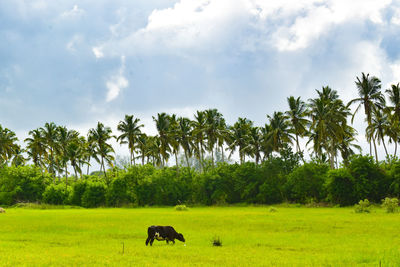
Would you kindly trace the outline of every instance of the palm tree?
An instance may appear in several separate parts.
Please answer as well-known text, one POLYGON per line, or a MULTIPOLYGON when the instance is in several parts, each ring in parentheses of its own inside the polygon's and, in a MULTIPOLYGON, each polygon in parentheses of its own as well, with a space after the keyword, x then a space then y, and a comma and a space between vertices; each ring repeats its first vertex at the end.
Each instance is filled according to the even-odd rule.
POLYGON ((272 130, 271 125, 266 123, 265 126, 260 128, 261 136, 261 150, 263 154, 262 162, 263 161, 264 161, 271 156, 273 151, 273 147, 272 142, 269 141, 272 130))
POLYGON ((192 132, 194 143, 195 143, 194 148, 195 153, 197 158, 198 158, 201 171, 205 167, 203 166, 204 158, 204 154, 206 145, 205 143, 206 135, 205 137, 206 125, 206 116, 204 111, 197 111, 195 115, 194 114, 195 120, 191 122, 192 124, 193 131, 192 132))
POLYGON ((100 161, 97 157, 96 159, 100 165, 100 170, 103 170, 105 177, 107 177, 106 175, 105 162, 109 163, 109 165, 112 165, 112 161, 115 158, 110 154, 115 152, 114 151, 111 145, 107 143, 112 137, 112 131, 110 127, 106 127, 100 122, 98 122, 97 127, 89 130, 88 137, 89 142, 93 142, 95 145, 95 150, 97 155, 100 156, 100 161))
POLYGON ((178 155, 180 146, 179 133, 179 125, 178 120, 175 114, 170 115, 172 116, 168 116, 169 122, 169 126, 167 134, 168 142, 172 149, 172 153, 174 154, 175 158, 177 172, 179 172, 179 168, 178 155))
POLYGON ((158 113, 156 119, 153 115, 153 120, 155 121, 157 130, 159 135, 160 145, 160 152, 162 160, 162 164, 164 167, 169 157, 170 145, 169 146, 170 138, 170 120, 169 116, 165 113, 158 113))
MULTIPOLYGON (((369 128, 372 122, 372 113, 374 109, 382 109, 385 105, 385 101, 384 97, 381 92, 381 82, 376 76, 369 77, 369 74, 365 75, 363 72, 361 79, 358 77, 356 77, 357 81, 355 82, 358 90, 359 97, 351 100, 347 106, 353 105, 351 104, 355 103, 359 103, 352 117, 352 123, 355 115, 362 105, 363 105, 367 123, 368 123, 369 128)), ((372 147, 371 140, 372 140, 376 151, 375 139, 367 136, 370 144, 370 153, 372 156, 372 147)), ((376 156, 376 161, 377 159, 377 153, 376 156)))
POLYGON ((393 105, 388 107, 388 111, 386 111, 390 122, 390 126, 387 130, 387 134, 389 137, 389 142, 394 142, 395 146, 394 156, 395 155, 397 154, 397 145, 399 140, 400 126, 400 87, 399 83, 396 85, 391 85, 391 88, 386 90, 386 94, 387 92, 389 97, 389 101, 393 105))
POLYGON ((137 147, 140 152, 141 162, 142 160, 142 165, 146 164, 145 163, 145 158, 148 152, 147 150, 148 146, 148 137, 145 133, 141 133, 138 137, 137 142, 138 143, 137 147))
POLYGON ((206 119, 206 126, 205 130, 207 141, 207 149, 211 154, 212 164, 214 167, 214 148, 216 143, 217 143, 221 126, 222 114, 217 111, 219 110, 215 109, 209 109, 205 111, 206 119))
POLYGON ((12 159, 11 164, 15 166, 22 166, 26 163, 27 159, 25 158, 23 154, 24 150, 18 145, 17 144, 14 150, 14 154, 12 159))
POLYGON ((259 127, 251 127, 249 137, 250 137, 249 144, 248 154, 251 156, 253 156, 257 165, 258 165, 259 162, 261 158, 262 144, 262 136, 261 131, 259 127))
POLYGON ((288 118, 284 113, 280 112, 274 112, 272 117, 268 115, 270 130, 271 130, 266 138, 267 138, 267 142, 269 142, 272 146, 273 151, 275 151, 279 153, 282 148, 284 148, 285 144, 291 144, 292 142, 293 137, 291 133, 288 118))
POLYGON ((185 156, 188 169, 189 167, 190 169, 189 159, 192 155, 192 146, 193 148, 192 139, 192 126, 191 128, 192 123, 191 123, 190 119, 181 117, 179 119, 178 117, 179 129, 178 127, 179 142, 184 151, 185 156))
POLYGON ((322 88, 322 91, 317 91, 319 97, 314 99, 309 99, 309 115, 311 119, 310 132, 310 138, 307 144, 313 141, 313 149, 316 156, 321 158, 323 154, 323 149, 328 154, 331 168, 334 168, 335 159, 337 155, 338 144, 343 141, 345 134, 345 127, 347 127, 347 117, 350 113, 348 108, 344 106, 343 102, 339 98, 337 91, 331 89, 331 88, 327 86, 322 88))
MULTIPOLYGON (((367 128, 367 135, 371 137, 372 138, 377 140, 377 141, 379 145, 381 140, 386 154, 386 156, 388 156, 388 152, 385 144, 384 137, 386 135, 387 131, 390 127, 390 123, 388 119, 388 115, 379 110, 375 109, 373 112, 373 117, 372 115, 371 123, 367 128)), ((377 151, 375 151, 376 156, 377 155, 377 151)))
POLYGON ((42 138, 46 148, 45 160, 46 159, 48 163, 48 169, 49 173, 53 176, 53 181, 55 184, 55 178, 56 168, 59 169, 56 165, 56 160, 55 155, 58 148, 57 138, 58 138, 58 129, 55 123, 54 122, 48 123, 46 122, 44 127, 40 129, 42 138))
POLYGON ((133 115, 125 115, 125 117, 124 121, 120 121, 118 125, 117 129, 123 133, 116 139, 122 144, 126 144, 127 143, 129 148, 130 154, 130 165, 135 164, 135 158, 134 154, 135 150, 135 146, 141 133, 141 132, 140 128, 145 126, 143 124, 139 124, 140 119, 136 118, 137 119, 133 120, 133 115))
POLYGON ((8 160, 12 157, 19 148, 19 147, 16 143, 18 140, 14 132, 6 128, 3 128, 0 124, 0 166, 4 165, 2 164, 7 164, 8 160))
POLYGON ((46 149, 43 136, 42 137, 42 132, 40 129, 37 129, 29 131, 29 135, 31 135, 32 136, 27 138, 23 141, 27 142, 27 152, 29 157, 33 162, 35 166, 39 167, 43 165, 43 158, 46 152, 46 149))
POLYGON ((297 152, 301 153, 301 151, 299 143, 299 137, 304 137, 307 133, 306 127, 309 123, 309 121, 305 118, 307 114, 307 107, 304 101, 302 101, 299 96, 296 100, 293 96, 290 96, 287 100, 289 106, 289 110, 285 112, 285 113, 290 121, 291 125, 291 129, 294 134, 295 134, 296 144, 296 148, 297 152))
POLYGON ((238 118, 238 121, 231 127, 229 127, 230 133, 228 140, 228 147, 231 151, 229 157, 231 157, 235 150, 238 148, 239 154, 240 163, 245 162, 245 156, 249 153, 250 149, 250 138, 251 130, 253 123, 249 120, 245 118, 238 118))
POLYGON ((63 166, 65 171, 66 181, 66 186, 68 182, 68 172, 67 170, 69 158, 67 152, 67 148, 71 142, 79 138, 79 134, 77 131, 73 130, 69 130, 64 126, 59 126, 57 129, 58 133, 57 142, 58 143, 57 148, 58 148, 57 153, 63 166))
POLYGON ((357 133, 355 129, 349 125, 345 125, 343 129, 344 129, 344 135, 339 144, 338 143, 338 148, 341 154, 341 156, 345 165, 347 165, 349 161, 350 156, 354 155, 355 153, 354 149, 353 148, 358 150, 358 152, 361 152, 361 148, 358 144, 354 143, 357 141, 356 138, 357 133))

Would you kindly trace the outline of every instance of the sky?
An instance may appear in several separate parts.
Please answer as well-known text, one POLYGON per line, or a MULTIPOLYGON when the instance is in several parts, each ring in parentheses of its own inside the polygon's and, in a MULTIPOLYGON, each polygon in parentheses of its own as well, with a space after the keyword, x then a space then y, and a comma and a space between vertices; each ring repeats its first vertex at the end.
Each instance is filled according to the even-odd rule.
MULTIPOLYGON (((0 124, 14 131, 21 141, 27 137, 28 132, 50 122, 80 131, 84 135, 100 121, 113 129, 115 135, 118 122, 127 114, 140 118, 146 133, 157 134, 152 117, 162 111, 192 118, 196 110, 216 108, 223 114, 229 124, 233 124, 240 116, 253 120, 255 125, 262 126, 273 112, 287 110, 286 98, 292 95, 306 100, 316 96, 315 90, 327 85, 336 90, 345 102, 358 96, 354 81, 364 72, 382 79, 382 90, 400 81, 400 1, 380 0, 139 0, 132 1, 122 0, 107 1, 103 0, 80 1, 61 0, 0 0, 0 124)), ((361 110, 354 122, 364 154, 369 151, 364 135, 364 116, 361 110)), ((114 144, 117 154, 128 154, 127 149, 114 144)))

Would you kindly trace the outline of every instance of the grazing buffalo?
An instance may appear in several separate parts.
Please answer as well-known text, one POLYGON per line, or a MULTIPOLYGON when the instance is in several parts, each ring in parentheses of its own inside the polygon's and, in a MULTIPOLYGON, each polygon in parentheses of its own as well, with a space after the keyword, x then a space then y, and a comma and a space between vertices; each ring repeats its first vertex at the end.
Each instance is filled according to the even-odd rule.
POLYGON ((165 240, 168 245, 169 241, 172 241, 174 245, 175 243, 175 239, 185 242, 185 240, 182 234, 181 233, 177 233, 173 227, 171 226, 150 226, 148 229, 148 236, 146 240, 146 247, 150 241, 150 243, 151 247, 155 239, 159 241, 163 241, 165 240))

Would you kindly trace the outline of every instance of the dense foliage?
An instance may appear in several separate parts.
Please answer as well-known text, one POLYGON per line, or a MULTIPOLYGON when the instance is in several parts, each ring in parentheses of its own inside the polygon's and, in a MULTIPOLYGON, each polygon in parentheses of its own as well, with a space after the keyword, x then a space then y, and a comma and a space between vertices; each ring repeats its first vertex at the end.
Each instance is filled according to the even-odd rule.
POLYGON ((107 171, 107 176, 101 175, 85 176, 81 179, 70 181, 67 185, 65 177, 54 184, 49 174, 41 173, 40 169, 33 166, 3 167, 0 172, 0 205, 10 205, 20 202, 38 202, 52 204, 65 204, 89 207, 109 206, 113 207, 121 206, 168 205, 190 204, 214 205, 242 203, 269 204, 285 202, 306 203, 323 202, 342 205, 352 205, 363 199, 368 199, 378 204, 385 197, 398 195, 397 187, 393 186, 398 181, 398 173, 391 170, 399 165, 399 160, 393 160, 390 164, 386 163, 379 165, 369 156, 356 155, 349 159, 348 167, 331 170, 327 163, 311 162, 300 165, 295 159, 296 154, 292 154, 286 158, 273 157, 259 165, 252 162, 237 164, 218 163, 214 168, 209 168, 203 172, 185 167, 178 169, 174 167, 157 168, 150 164, 131 166, 125 169, 115 168, 107 171))

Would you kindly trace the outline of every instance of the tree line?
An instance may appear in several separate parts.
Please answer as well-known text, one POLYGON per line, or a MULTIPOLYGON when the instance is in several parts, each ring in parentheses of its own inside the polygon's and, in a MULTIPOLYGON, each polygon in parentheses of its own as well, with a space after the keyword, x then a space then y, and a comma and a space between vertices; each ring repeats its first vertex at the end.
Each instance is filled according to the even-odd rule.
POLYGON ((173 114, 159 113, 153 118, 158 134, 153 137, 142 132, 143 124, 132 115, 127 115, 117 124, 118 135, 113 135, 111 128, 98 121, 96 127, 89 130, 87 136, 81 136, 79 132, 51 122, 29 132, 29 137, 24 140, 26 147, 21 147, 14 132, 0 125, 0 166, 22 166, 30 161, 45 172, 49 173, 55 182, 57 177, 65 177, 68 183, 69 168, 73 170, 74 179, 90 173, 90 164, 94 159, 100 166, 100 170, 107 176, 106 165, 113 166, 115 161, 115 153, 110 141, 114 138, 121 144, 127 145, 129 149, 129 165, 148 164, 159 167, 165 167, 170 158, 174 156, 177 172, 181 168, 178 157, 181 153, 186 161, 182 165, 191 168, 190 159, 195 159, 198 163, 198 171, 203 173, 208 156, 212 166, 215 166, 216 154, 220 154, 223 162, 237 151, 241 165, 249 160, 258 165, 272 157, 274 153, 280 154, 286 146, 293 146, 304 162, 304 152, 308 148, 312 158, 328 163, 331 169, 338 168, 340 159, 347 165, 349 158, 361 150, 356 139, 357 131, 351 126, 355 114, 363 108, 367 124, 365 134, 370 146, 370 153, 378 161, 377 145, 383 145, 387 157, 389 155, 386 142, 393 143, 395 147, 393 156, 396 156, 400 130, 400 88, 398 83, 385 90, 388 101, 381 89, 381 82, 377 77, 362 73, 361 77, 356 77, 355 84, 358 91, 358 97, 345 104, 336 91, 327 85, 316 91, 316 96, 305 101, 298 97, 291 96, 287 98, 288 108, 285 112, 275 112, 271 115, 267 115, 267 123, 259 128, 248 118, 239 118, 232 126, 227 124, 222 114, 216 109, 197 111, 193 120, 173 114), (307 141, 305 146, 301 147, 299 140, 301 137, 307 141), (350 107, 356 105, 355 110, 352 114, 350 107))

